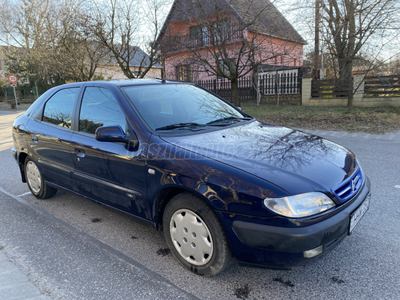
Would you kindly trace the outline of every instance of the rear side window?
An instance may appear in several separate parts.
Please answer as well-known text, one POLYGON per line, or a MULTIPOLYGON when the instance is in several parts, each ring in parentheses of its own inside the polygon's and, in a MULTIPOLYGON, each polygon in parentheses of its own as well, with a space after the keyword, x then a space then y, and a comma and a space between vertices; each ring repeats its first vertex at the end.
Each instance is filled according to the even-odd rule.
POLYGON ((71 123, 73 111, 74 104, 78 94, 80 88, 69 88, 67 89, 63 89, 59 91, 50 98, 47 102, 44 109, 43 116, 42 120, 65 128, 71 128, 71 123))
POLYGON ((86 87, 81 106, 79 124, 79 131, 88 132, 86 133, 94 134, 97 128, 103 126, 120 125, 125 132, 125 116, 118 103, 110 91, 104 88, 96 87, 86 87))

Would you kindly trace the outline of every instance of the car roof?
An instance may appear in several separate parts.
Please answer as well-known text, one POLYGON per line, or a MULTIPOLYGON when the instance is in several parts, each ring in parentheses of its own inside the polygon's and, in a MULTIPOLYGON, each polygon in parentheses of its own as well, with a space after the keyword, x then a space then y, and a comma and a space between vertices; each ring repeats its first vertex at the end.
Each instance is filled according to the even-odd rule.
POLYGON ((104 84, 106 85, 109 84, 117 86, 126 86, 139 85, 143 85, 162 84, 167 83, 172 84, 170 83, 180 84, 184 83, 188 84, 192 84, 194 83, 186 82, 169 80, 157 79, 123 79, 119 80, 112 80, 94 81, 78 82, 61 85, 63 87, 82 86, 83 84, 87 85, 104 84))
POLYGON ((116 80, 104 81, 106 82, 114 84, 118 86, 135 85, 144 85, 150 84, 173 83, 181 83, 183 82, 167 80, 159 79, 124 79, 122 80, 116 80))

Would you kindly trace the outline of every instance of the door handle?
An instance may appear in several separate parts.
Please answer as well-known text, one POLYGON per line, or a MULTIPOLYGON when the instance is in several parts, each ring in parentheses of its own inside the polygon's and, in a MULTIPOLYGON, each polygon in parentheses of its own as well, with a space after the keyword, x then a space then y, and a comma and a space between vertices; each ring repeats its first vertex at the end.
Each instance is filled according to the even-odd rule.
POLYGON ((85 156, 85 151, 82 149, 77 149, 76 147, 75 151, 76 155, 80 158, 86 157, 85 156))
POLYGON ((31 135, 31 138, 33 142, 37 143, 38 141, 38 136, 34 135, 31 135))

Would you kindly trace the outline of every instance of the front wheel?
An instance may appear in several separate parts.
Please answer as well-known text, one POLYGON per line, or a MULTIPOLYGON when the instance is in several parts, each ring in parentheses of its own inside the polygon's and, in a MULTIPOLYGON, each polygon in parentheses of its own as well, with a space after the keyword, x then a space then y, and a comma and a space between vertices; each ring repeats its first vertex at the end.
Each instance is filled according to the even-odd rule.
POLYGON ((193 272, 202 275, 213 276, 219 273, 229 265, 232 259, 228 243, 222 227, 219 221, 210 207, 201 199, 189 193, 184 193, 176 196, 168 203, 165 209, 163 217, 163 226, 165 238, 168 245, 174 255, 183 266, 193 272))
POLYGON ((26 181, 31 192, 36 198, 40 199, 44 199, 52 197, 58 191, 55 188, 48 186, 35 162, 31 158, 27 157, 25 161, 24 168, 26 181))

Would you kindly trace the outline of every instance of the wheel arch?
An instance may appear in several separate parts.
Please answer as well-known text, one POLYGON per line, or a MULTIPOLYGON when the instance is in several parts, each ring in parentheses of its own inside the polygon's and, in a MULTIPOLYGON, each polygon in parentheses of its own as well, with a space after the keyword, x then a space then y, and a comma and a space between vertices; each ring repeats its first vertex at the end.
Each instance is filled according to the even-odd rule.
POLYGON ((157 229, 162 229, 162 223, 164 211, 166 206, 171 199, 175 196, 182 193, 188 193, 193 195, 201 199, 208 205, 211 207, 210 201, 199 192, 194 190, 190 190, 184 187, 178 186, 166 186, 162 190, 158 192, 157 196, 155 198, 153 206, 153 212, 156 225, 157 229))
POLYGON ((170 202, 169 200, 163 212, 163 216, 164 235, 168 246, 172 253, 182 266, 196 274, 207 276, 215 276, 229 266, 233 258, 231 250, 231 246, 223 226, 220 221, 214 210, 205 197, 201 197, 198 193, 185 190, 185 192, 177 194, 170 202), (184 216, 187 214, 197 217, 196 225, 191 229, 192 221, 184 222, 179 222, 182 218, 180 217, 172 223, 173 217, 177 214, 184 216), (186 237, 173 234, 180 227, 183 234, 186 233, 186 237), (201 236, 208 239, 208 243, 202 243, 202 239, 195 239, 201 236), (202 228, 198 229, 199 223, 202 228), (192 230, 191 235, 188 230, 192 230), (175 230, 170 229, 174 226, 175 230), (206 235, 203 231, 207 231, 206 235), (180 252, 185 248, 184 252, 180 252))
POLYGON ((24 169, 25 167, 25 161, 28 156, 29 156, 28 154, 24 152, 20 152, 18 156, 18 165, 20 170, 22 182, 25 183, 26 183, 26 178, 24 169))

